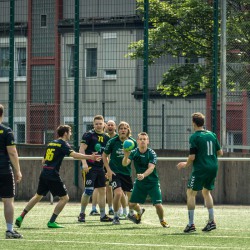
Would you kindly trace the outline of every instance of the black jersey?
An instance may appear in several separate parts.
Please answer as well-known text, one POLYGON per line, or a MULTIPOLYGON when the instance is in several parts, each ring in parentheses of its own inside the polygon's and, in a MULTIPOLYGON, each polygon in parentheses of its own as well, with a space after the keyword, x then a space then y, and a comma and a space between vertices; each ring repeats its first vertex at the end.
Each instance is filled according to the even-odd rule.
MULTIPOLYGON (((85 151, 86 154, 92 154, 93 152, 97 152, 101 155, 103 152, 107 143, 107 142, 110 138, 105 133, 101 133, 101 134, 95 132, 95 130, 91 130, 83 134, 81 142, 87 145, 87 149, 85 151)), ((93 167, 90 169, 96 169, 94 170, 103 169, 103 162, 102 160, 99 162, 91 160, 87 160, 87 162, 88 166, 93 167)))
POLYGON ((11 173, 12 171, 10 160, 7 150, 7 146, 15 146, 14 137, 13 133, 11 129, 12 128, 7 127, 2 124, 0 124, 0 174, 4 174, 11 173))
POLYGON ((72 151, 73 153, 73 150, 69 144, 65 141, 61 139, 56 139, 58 140, 54 140, 48 144, 45 155, 44 156, 45 162, 42 167, 43 167, 41 175, 49 179, 58 179, 59 177, 59 173, 62 161, 65 156, 69 156, 72 151))

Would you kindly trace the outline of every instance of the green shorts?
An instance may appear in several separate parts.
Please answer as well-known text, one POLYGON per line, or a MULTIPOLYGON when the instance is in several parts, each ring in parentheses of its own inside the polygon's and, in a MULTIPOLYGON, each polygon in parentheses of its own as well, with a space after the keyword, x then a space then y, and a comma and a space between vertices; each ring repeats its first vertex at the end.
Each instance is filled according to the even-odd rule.
POLYGON ((201 174, 201 171, 193 171, 188 181, 188 188, 189 188, 195 191, 199 191, 205 188, 209 190, 213 190, 214 189, 214 185, 217 174, 218 169, 213 169, 209 171, 203 171, 201 174))
POLYGON ((130 200, 131 203, 139 203, 143 204, 145 202, 148 195, 151 199, 151 201, 153 204, 153 205, 162 203, 162 196, 160 187, 160 183, 156 182, 150 183, 143 183, 142 181, 136 180, 134 185, 130 200))

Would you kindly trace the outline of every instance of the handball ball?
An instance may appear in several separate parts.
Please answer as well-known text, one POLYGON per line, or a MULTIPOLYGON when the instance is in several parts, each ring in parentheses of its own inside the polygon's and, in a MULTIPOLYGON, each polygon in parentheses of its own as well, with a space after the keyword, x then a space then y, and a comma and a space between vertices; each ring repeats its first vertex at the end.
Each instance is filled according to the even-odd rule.
POLYGON ((135 144, 134 143, 132 140, 128 139, 124 141, 123 144, 123 149, 126 151, 132 151, 130 150, 134 149, 135 144))
POLYGON ((101 148, 101 145, 98 143, 94 145, 96 146, 94 147, 96 152, 99 152, 101 148))

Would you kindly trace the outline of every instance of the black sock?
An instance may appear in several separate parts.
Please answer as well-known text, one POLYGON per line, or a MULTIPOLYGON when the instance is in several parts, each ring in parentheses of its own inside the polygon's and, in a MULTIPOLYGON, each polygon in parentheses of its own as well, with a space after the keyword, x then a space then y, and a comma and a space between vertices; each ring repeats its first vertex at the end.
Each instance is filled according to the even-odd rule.
POLYGON ((55 222, 56 219, 58 215, 57 215, 53 213, 53 215, 51 217, 50 221, 51 223, 55 222))

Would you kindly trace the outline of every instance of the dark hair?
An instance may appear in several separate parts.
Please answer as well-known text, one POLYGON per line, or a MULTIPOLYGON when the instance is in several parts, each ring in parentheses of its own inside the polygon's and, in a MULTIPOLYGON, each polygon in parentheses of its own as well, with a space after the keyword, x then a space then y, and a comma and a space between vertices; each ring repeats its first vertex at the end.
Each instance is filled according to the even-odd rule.
POLYGON ((4 109, 4 107, 1 103, 0 106, 0 117, 4 116, 3 115, 4 109))
POLYGON ((64 137, 62 136, 66 133, 70 133, 69 132, 71 129, 72 128, 68 125, 60 125, 57 129, 57 133, 58 137, 64 137))
POLYGON ((202 127, 203 126, 205 121, 205 117, 202 113, 198 112, 194 113, 192 115, 192 120, 198 127, 202 127))

